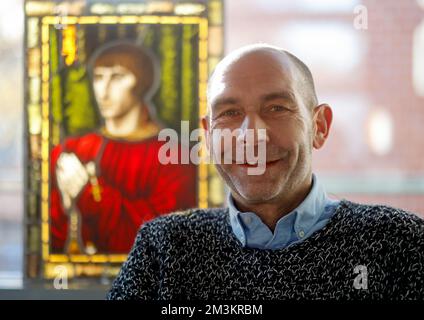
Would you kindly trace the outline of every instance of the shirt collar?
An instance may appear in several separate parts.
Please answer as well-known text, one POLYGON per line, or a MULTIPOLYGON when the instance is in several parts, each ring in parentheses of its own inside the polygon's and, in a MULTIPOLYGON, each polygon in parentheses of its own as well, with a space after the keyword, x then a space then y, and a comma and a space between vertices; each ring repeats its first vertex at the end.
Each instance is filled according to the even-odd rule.
POLYGON ((321 214, 324 212, 327 201, 327 196, 325 191, 323 187, 319 182, 315 175, 313 173, 312 180, 312 188, 307 196, 298 207, 288 214, 297 212, 294 227, 296 234, 302 229, 305 233, 309 233, 310 229, 314 226, 319 219, 321 214))
MULTIPOLYGON (((290 215, 294 215, 294 223, 293 228, 296 233, 302 232, 306 235, 317 222, 324 211, 328 200, 327 195, 323 187, 319 182, 314 173, 312 176, 312 186, 311 190, 305 199, 301 203, 299 206, 289 213, 281 218, 277 223, 276 228, 278 228, 279 222, 288 219, 290 215)), ((234 233, 244 246, 246 245, 246 236, 242 225, 240 221, 240 216, 242 213, 238 210, 230 193, 229 193, 227 201, 229 212, 230 223, 234 233)), ((242 212, 252 214, 256 214, 251 212, 242 212)))

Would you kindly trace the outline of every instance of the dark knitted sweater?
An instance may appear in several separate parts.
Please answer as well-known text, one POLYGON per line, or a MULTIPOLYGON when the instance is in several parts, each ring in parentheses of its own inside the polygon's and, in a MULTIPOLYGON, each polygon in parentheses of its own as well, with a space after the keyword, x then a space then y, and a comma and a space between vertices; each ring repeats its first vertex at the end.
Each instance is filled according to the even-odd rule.
POLYGON ((385 206, 360 205, 343 199, 326 226, 301 242, 285 248, 276 250, 262 250, 243 247, 234 235, 228 220, 228 209, 196 209, 160 217, 142 226, 138 234, 133 248, 108 294, 108 299, 242 299, 249 300, 264 299, 416 299, 424 300, 424 220, 404 211, 385 206), (356 266, 366 266, 367 286, 358 288, 353 284, 359 274, 356 266))

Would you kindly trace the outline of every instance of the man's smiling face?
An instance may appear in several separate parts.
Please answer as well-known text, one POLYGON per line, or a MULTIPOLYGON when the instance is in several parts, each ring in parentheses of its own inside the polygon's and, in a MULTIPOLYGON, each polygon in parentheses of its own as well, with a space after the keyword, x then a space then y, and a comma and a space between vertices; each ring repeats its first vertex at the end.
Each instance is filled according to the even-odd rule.
POLYGON ((312 112, 310 106, 306 106, 298 84, 296 72, 299 72, 287 57, 271 52, 261 51, 249 53, 217 70, 211 80, 208 97, 210 107, 207 125, 208 145, 218 157, 228 151, 223 147, 219 150, 214 150, 213 131, 219 129, 239 130, 244 133, 248 129, 266 129, 266 154, 262 155, 266 160, 266 169, 262 175, 249 175, 247 171, 250 166, 234 162, 230 164, 218 163, 217 168, 223 178, 232 190, 234 196, 241 197, 244 202, 252 203, 258 203, 277 200, 285 193, 304 183, 311 173, 312 143, 313 139, 312 112))

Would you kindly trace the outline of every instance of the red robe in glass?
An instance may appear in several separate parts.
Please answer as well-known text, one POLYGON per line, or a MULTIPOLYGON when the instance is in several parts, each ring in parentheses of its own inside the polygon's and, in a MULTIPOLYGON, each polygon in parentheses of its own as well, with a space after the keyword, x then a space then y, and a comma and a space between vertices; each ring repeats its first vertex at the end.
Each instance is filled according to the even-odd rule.
POLYGON ((57 160, 62 152, 74 152, 83 164, 95 160, 97 167, 96 172, 101 191, 100 203, 94 200, 92 186, 89 181, 82 190, 76 200, 76 204, 80 214, 82 239, 85 246, 89 242, 94 244, 98 253, 128 253, 132 246, 137 231, 141 224, 165 213, 196 206, 196 167, 191 164, 172 164, 162 165, 158 159, 159 148, 166 142, 160 141, 155 137, 140 141, 130 141, 111 139, 97 133, 92 133, 81 137, 69 138, 62 144, 55 147, 52 152, 51 163, 51 183, 50 224, 52 251, 63 253, 68 233, 68 215, 65 213, 57 183, 55 171, 57 160))

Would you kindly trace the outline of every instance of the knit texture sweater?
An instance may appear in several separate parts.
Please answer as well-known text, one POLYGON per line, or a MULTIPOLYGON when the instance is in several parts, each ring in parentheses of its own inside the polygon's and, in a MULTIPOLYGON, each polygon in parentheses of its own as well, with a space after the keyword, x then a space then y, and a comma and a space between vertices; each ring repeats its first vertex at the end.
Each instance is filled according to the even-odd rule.
POLYGON ((424 220, 415 215, 402 210, 380 205, 364 205, 342 200, 326 226, 301 242, 285 248, 276 250, 265 250, 243 247, 232 231, 227 208, 207 209, 195 209, 160 217, 143 225, 138 232, 133 248, 108 294, 107 299, 164 300, 268 300, 333 299, 337 300, 392 299, 424 300, 424 220))

